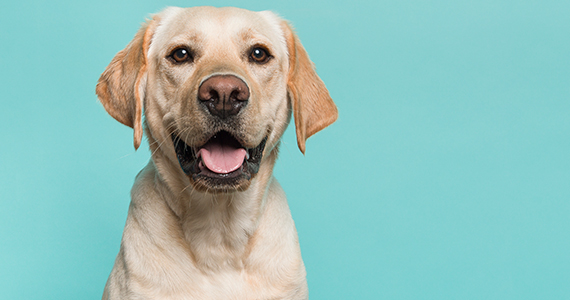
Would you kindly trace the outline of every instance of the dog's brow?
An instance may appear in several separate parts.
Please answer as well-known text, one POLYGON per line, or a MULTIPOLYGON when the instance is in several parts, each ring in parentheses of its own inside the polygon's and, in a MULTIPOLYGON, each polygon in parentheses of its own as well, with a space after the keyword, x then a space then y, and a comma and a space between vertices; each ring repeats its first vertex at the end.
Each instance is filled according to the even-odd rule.
POLYGON ((196 44, 200 44, 204 42, 204 36, 199 33, 193 31, 189 32, 188 31, 180 34, 179 34, 172 39, 170 40, 173 42, 177 42, 186 44, 187 43, 196 44))
POLYGON ((251 28, 244 28, 244 29, 240 31, 237 35, 243 39, 246 40, 267 40, 267 37, 259 32, 251 28))
POLYGON ((251 47, 255 45, 261 45, 267 48, 271 52, 273 52, 272 45, 272 44, 267 37, 266 37, 262 34, 250 28, 246 28, 239 32, 238 35, 242 40, 243 41, 245 41, 247 48, 251 47))

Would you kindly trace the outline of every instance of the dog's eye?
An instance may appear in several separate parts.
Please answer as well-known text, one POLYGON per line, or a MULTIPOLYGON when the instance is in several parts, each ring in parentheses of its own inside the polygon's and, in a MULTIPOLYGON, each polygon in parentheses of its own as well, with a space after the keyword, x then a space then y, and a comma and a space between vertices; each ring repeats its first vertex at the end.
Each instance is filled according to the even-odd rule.
POLYGON ((257 47, 253 48, 250 55, 250 59, 254 62, 259 63, 266 63, 271 57, 266 49, 260 47, 257 47))
POLYGON ((171 59, 175 62, 177 63, 181 63, 193 60, 191 54, 189 50, 185 48, 177 48, 172 51, 169 57, 171 59))

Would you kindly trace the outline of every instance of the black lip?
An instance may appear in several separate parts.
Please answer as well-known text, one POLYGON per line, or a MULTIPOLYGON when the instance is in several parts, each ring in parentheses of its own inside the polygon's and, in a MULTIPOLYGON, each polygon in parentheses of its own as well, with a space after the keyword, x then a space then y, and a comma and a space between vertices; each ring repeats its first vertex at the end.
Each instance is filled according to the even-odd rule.
MULTIPOLYGON (((200 160, 196 158, 196 153, 202 146, 196 148, 189 146, 176 134, 172 132, 171 137, 179 164, 184 173, 195 181, 200 182, 210 188, 229 188, 238 186, 241 182, 248 181, 258 173, 264 150, 267 140, 266 136, 259 145, 254 148, 246 149, 250 157, 245 160, 241 167, 231 173, 225 174, 214 173, 206 168, 199 168, 199 164, 200 160)), ((231 134, 225 131, 220 131, 210 138, 219 138, 227 140, 228 143, 240 143, 231 134)))

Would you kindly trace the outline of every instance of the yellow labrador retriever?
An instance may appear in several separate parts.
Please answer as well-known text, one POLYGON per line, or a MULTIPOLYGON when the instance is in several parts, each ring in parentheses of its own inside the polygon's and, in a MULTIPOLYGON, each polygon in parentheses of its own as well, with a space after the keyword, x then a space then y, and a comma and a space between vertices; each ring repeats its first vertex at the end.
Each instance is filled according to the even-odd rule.
POLYGON ((296 231, 283 190, 271 173, 278 154, 279 141, 293 113, 299 149, 304 153, 306 139, 336 120, 337 109, 298 39, 287 22, 270 12, 255 12, 234 8, 195 7, 182 9, 172 7, 160 12, 143 25, 130 44, 116 55, 99 79, 96 92, 108 113, 118 121, 134 129, 134 146, 139 148, 144 130, 149 141, 152 159, 137 177, 131 193, 131 202, 119 252, 104 291, 103 299, 308 299, 305 269, 301 256, 296 231))

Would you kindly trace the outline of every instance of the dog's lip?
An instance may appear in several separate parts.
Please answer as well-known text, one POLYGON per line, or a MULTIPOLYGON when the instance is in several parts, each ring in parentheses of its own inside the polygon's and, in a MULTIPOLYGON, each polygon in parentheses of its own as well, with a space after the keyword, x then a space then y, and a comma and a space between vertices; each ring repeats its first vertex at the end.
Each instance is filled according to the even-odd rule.
POLYGON ((171 133, 171 137, 180 166, 186 175, 192 176, 195 180, 200 176, 221 181, 233 179, 243 175, 245 179, 249 180, 252 176, 258 172, 263 153, 267 139, 267 135, 256 147, 250 148, 244 147, 242 143, 230 133, 226 131, 218 131, 210 137, 207 142, 200 146, 196 147, 192 147, 188 145, 175 133, 171 133), (232 139, 229 143, 235 143, 235 147, 241 148, 245 149, 245 157, 242 163, 234 169, 232 168, 230 172, 218 172, 210 170, 204 163, 201 150, 213 139, 220 135, 225 135, 225 139, 232 139))

